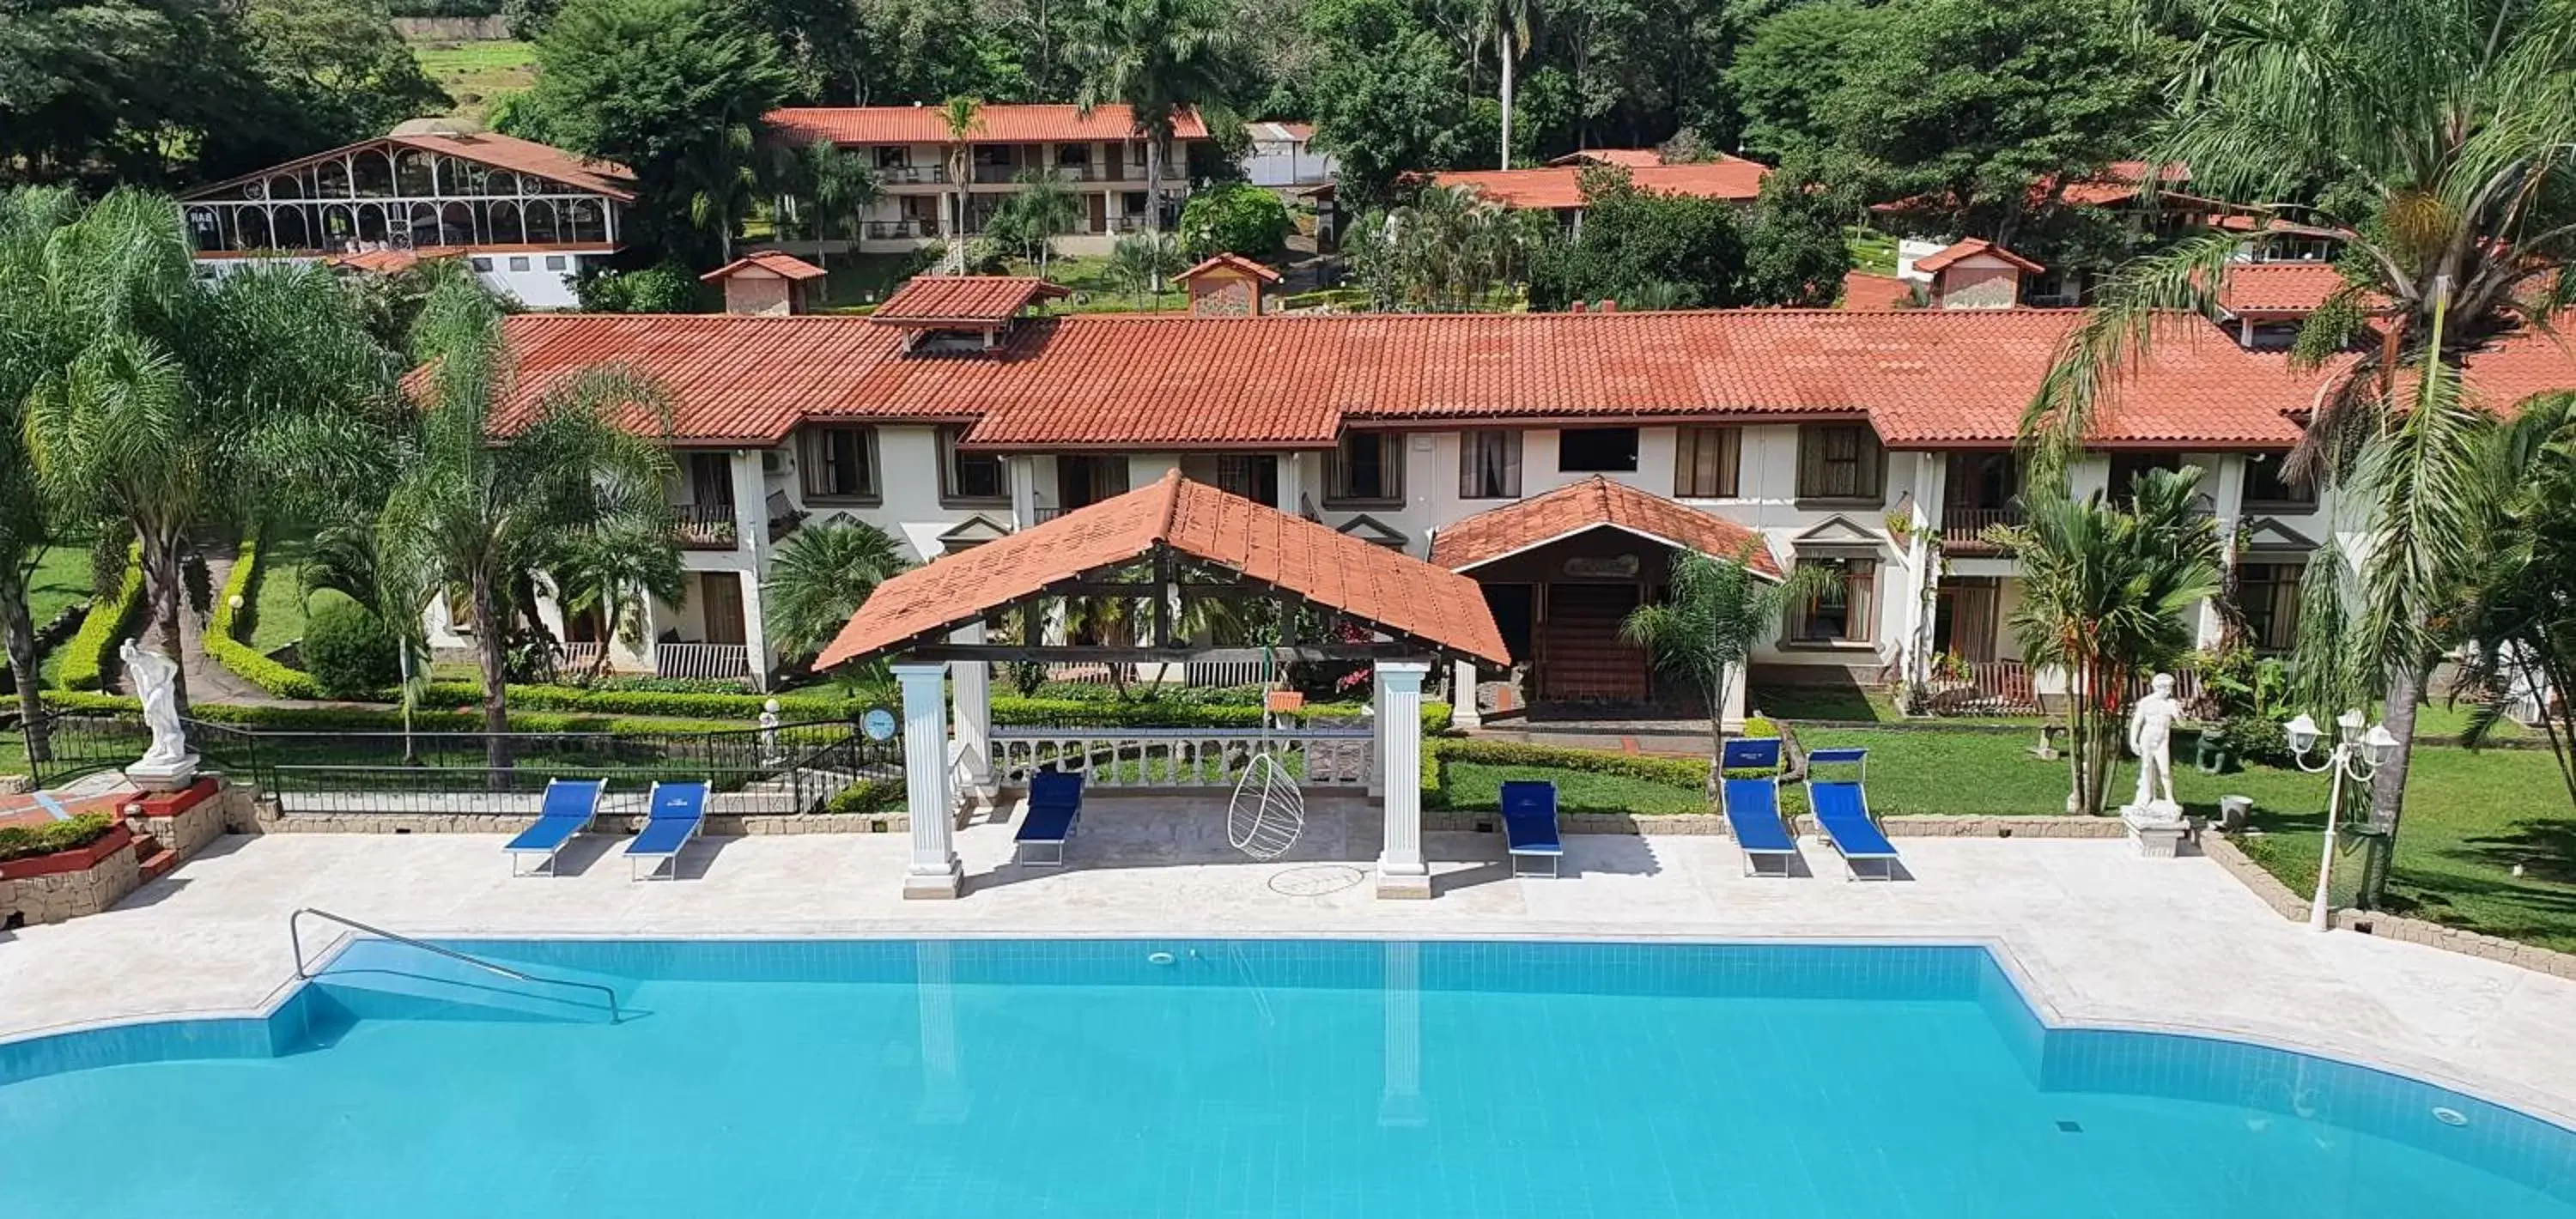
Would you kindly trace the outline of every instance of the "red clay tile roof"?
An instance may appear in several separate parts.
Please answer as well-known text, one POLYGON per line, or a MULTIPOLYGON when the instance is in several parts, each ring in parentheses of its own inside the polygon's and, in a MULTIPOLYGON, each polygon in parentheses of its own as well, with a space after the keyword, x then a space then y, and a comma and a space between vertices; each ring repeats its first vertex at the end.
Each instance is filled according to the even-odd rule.
POLYGON ((823 277, 828 273, 825 269, 780 251, 756 251, 700 276, 702 281, 713 282, 725 279, 746 268, 754 267, 793 281, 804 281, 823 277))
POLYGON ((1159 544, 1365 621, 1386 633, 1492 663, 1508 663, 1509 655, 1477 584, 1467 577, 1179 476, 1176 470, 1157 482, 898 575, 878 587, 815 662, 819 669, 942 637, 992 610, 1090 572, 1143 558, 1159 544))
POLYGON ((2005 262, 2025 272, 2036 274, 2045 270, 2044 266, 1984 239, 1971 237, 1954 243, 1926 257, 1916 260, 1913 265, 1915 270, 1927 274, 1936 273, 1964 259, 1979 256, 1991 257, 2005 262))
POLYGON ((178 196, 181 201, 221 196, 232 188, 289 169, 380 145, 415 148, 454 156, 496 168, 542 177, 625 202, 633 201, 635 185, 630 171, 617 163, 587 159, 562 149, 496 133, 487 132, 463 135, 437 133, 386 136, 345 145, 268 167, 258 172, 195 188, 178 196))
POLYGON ((1283 278, 1279 272, 1254 260, 1229 252, 1220 252, 1176 275, 1176 280, 1187 281, 1207 271, 1220 267, 1225 267, 1253 275, 1267 282, 1278 282, 1283 278))
MULTIPOLYGON (((946 144, 953 141, 940 108, 929 106, 783 108, 766 114, 765 121, 794 143, 828 140, 840 144, 946 144)), ((978 112, 979 125, 965 133, 968 144, 1067 141, 1121 141, 1141 138, 1128 105, 1102 103, 1085 116, 1072 104, 986 104, 978 112)), ((1174 137, 1187 140, 1208 139, 1206 125, 1194 111, 1184 110, 1175 116, 1174 137)))
POLYGON ((2220 307, 2231 314, 2299 317, 2315 311, 2334 292, 2347 283, 2331 264, 2312 262, 2247 263, 2229 268, 2220 295, 2220 307))
POLYGON ((1841 307, 1848 310, 1876 310, 1891 309, 1913 304, 1912 287, 1907 281, 1894 277, 1854 271, 1845 273, 1841 307))
POLYGON ((2562 315, 2554 324, 2555 334, 2527 327, 2496 338, 2467 358, 2465 383, 2474 399, 2490 409, 2510 412, 2536 394, 2576 390, 2576 330, 2576 314, 2562 315))
POLYGON ((1743 558, 1753 571, 1777 581, 1781 569, 1758 533, 1731 520, 1596 475, 1591 478, 1467 518, 1435 532, 1429 562, 1460 572, 1595 528, 1614 527, 1673 547, 1690 549, 1723 559, 1743 558))
POLYGON ((1617 165, 1632 168, 1654 167, 1664 164, 1661 154, 1653 149, 1597 149, 1581 150, 1547 161, 1548 166, 1579 166, 1589 164, 1617 165))
MULTIPOLYGON (((1432 177, 1441 186, 1470 186, 1494 201, 1513 208, 1567 209, 1583 206, 1579 182, 1584 166, 1567 165, 1515 170, 1442 172, 1432 177)), ((1630 179, 1639 190, 1739 201, 1754 200, 1770 167, 1747 160, 1732 158, 1713 162, 1630 168, 1630 179)))
MULTIPOLYGON (((1478 421, 1867 418, 1896 447, 2008 444, 2062 336, 2082 317, 2077 310, 1762 310, 1666 313, 1286 316, 1078 315, 1022 321, 996 351, 972 354, 901 353, 899 331, 854 317, 520 314, 504 323, 520 364, 511 402, 522 412, 553 381, 591 362, 620 361, 662 380, 678 398, 677 431, 682 438, 775 443, 805 417, 975 421, 966 443, 1009 450, 1327 448, 1346 425, 1393 427, 1478 421)), ((2145 367, 2115 390, 2096 437, 2103 445, 2284 447, 2298 437, 2282 414, 2312 405, 2315 376, 2290 374, 2283 358, 2243 351, 2202 320, 2183 319, 2145 367)))
POLYGON ((413 250, 374 249, 329 255, 323 260, 326 265, 386 275, 398 274, 415 266, 424 256, 422 252, 413 250))
POLYGON ((920 275, 908 280, 869 315, 871 321, 881 325, 921 327, 992 325, 1007 322, 1036 301, 1070 296, 1069 290, 1035 277, 1003 276, 948 276, 920 275))

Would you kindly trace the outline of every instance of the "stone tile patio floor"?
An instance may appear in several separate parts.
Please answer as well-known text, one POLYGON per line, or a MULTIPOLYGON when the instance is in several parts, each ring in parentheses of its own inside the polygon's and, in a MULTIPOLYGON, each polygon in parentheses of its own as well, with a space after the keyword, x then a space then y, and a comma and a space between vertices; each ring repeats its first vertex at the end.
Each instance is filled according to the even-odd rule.
POLYGON ((2314 934, 2279 917, 2209 860, 2145 861, 2118 840, 1902 839, 1910 880, 1846 884, 1829 848, 1802 843, 1813 876, 1749 879, 1730 840, 1687 836, 1571 835, 1563 879, 1513 878, 1492 835, 1426 834, 1439 894, 1432 902, 1377 901, 1366 878, 1379 836, 1375 812, 1357 798, 1316 798, 1292 857, 1251 863, 1225 845, 1223 802, 1202 796, 1094 800, 1063 869, 1012 866, 1007 825, 984 820, 957 835, 970 892, 958 902, 905 902, 898 896, 907 850, 904 835, 796 835, 707 840, 691 848, 677 882, 630 883, 617 839, 587 835, 567 851, 561 878, 511 878, 497 835, 300 835, 230 838, 102 916, 0 935, 0 1038, 114 1020, 255 1010, 292 978, 285 919, 296 906, 316 906, 406 933, 431 936, 1328 935, 1406 937, 1825 938, 1987 941, 2004 947, 2044 1013, 2055 1022, 2214 1032, 2386 1066, 2576 1125, 2576 983, 2470 957, 2348 933, 2314 934))

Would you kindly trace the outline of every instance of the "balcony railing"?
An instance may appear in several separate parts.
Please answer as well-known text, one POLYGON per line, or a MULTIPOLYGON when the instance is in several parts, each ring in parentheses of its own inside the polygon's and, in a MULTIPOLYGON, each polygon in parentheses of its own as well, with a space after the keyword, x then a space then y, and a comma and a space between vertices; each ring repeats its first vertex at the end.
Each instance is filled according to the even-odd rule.
POLYGON ((908 218, 896 220, 871 220, 864 223, 863 238, 871 240, 899 240, 937 237, 938 233, 937 221, 925 218, 908 218))
POLYGON ((667 643, 654 645, 655 676, 670 679, 746 680, 752 675, 747 644, 667 643))
POLYGON ((1944 548, 1953 552, 1973 552, 1992 553, 1996 548, 1986 538, 1986 532, 1993 527, 2019 525, 2022 520, 2022 512, 2016 507, 1952 507, 1944 509, 1941 525, 1941 537, 1944 548))
POLYGON ((971 182, 978 184, 998 184, 1010 182, 1022 167, 1015 165, 976 164, 972 168, 971 182))
POLYGON ((679 546, 690 549, 734 549, 738 544, 738 531, 734 505, 728 504, 682 505, 674 509, 676 520, 675 536, 679 546))
POLYGON ((948 182, 945 165, 903 166, 880 166, 874 173, 882 184, 938 184, 948 182))

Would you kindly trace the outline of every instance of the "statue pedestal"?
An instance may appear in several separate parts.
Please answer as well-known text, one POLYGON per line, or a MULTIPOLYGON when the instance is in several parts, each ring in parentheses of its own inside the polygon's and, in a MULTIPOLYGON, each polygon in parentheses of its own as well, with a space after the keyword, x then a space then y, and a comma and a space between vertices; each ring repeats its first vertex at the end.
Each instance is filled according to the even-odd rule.
POLYGON ((2182 840, 2189 834, 2190 826, 2177 803, 2159 800, 2143 806, 2131 803, 2120 810, 2129 841, 2142 857, 2166 859, 2179 857, 2182 840))
POLYGON ((166 792, 182 790, 194 785, 200 758, 192 753, 171 762, 147 764, 143 762, 125 768, 124 773, 128 780, 140 789, 149 792, 166 792))

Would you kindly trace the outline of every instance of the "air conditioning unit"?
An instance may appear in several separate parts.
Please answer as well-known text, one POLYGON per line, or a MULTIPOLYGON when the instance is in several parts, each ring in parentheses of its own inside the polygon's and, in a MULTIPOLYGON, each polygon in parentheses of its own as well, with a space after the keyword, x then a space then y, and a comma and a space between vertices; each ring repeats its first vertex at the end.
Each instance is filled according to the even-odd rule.
POLYGON ((785 456, 780 450, 770 449, 761 452, 761 469, 764 474, 776 474, 784 472, 785 464, 785 456))

